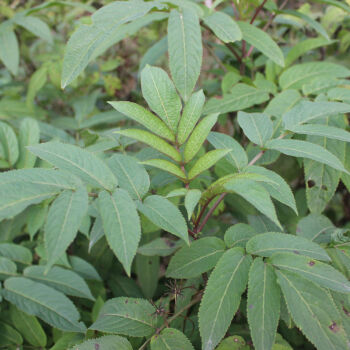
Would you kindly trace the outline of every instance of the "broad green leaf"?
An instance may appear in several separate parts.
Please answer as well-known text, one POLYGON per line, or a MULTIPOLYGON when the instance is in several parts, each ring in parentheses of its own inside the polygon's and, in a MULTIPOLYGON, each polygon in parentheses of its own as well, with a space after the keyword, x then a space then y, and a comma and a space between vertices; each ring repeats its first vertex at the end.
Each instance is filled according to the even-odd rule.
POLYGON ((251 45, 253 46, 278 65, 284 68, 284 58, 283 54, 281 50, 276 43, 272 40, 270 36, 262 30, 251 24, 244 22, 239 21, 238 24, 241 30, 244 41, 245 40, 251 45))
POLYGON ((218 117, 218 113, 212 114, 203 118, 195 128, 187 141, 185 145, 184 152, 184 162, 186 163, 190 161, 197 154, 208 135, 210 131, 216 122, 218 117))
POLYGON ((111 171, 103 161, 89 152, 76 146, 65 144, 58 142, 50 142, 34 146, 29 146, 28 149, 33 153, 39 157, 59 168, 67 171, 79 177, 88 183, 96 187, 103 188, 110 190, 116 186, 117 180, 111 171))
POLYGON ((203 350, 213 350, 226 333, 235 313, 238 309, 242 294, 246 288, 248 277, 248 273, 252 258, 243 254, 241 248, 233 248, 224 253, 209 278, 199 309, 199 328, 201 336, 203 350))
POLYGON ((256 258, 253 263, 250 269, 249 274, 248 290, 247 309, 248 321, 253 341, 254 347, 257 350, 266 350, 271 349, 274 343, 280 314, 280 289, 276 280, 276 276, 272 267, 264 262, 261 258, 256 258))
POLYGON ((101 278, 95 268, 88 262, 79 257, 75 256, 70 256, 69 259, 72 269, 85 279, 89 280, 100 281, 101 281, 101 278))
POLYGON ((36 36, 48 42, 48 43, 52 43, 53 41, 50 29, 48 25, 44 22, 38 18, 33 16, 27 15, 22 15, 21 13, 17 13, 12 19, 15 23, 21 26, 26 29, 32 33, 36 36))
MULTIPOLYGON (((1 256, 0 259, 0 280, 4 280, 8 278, 9 277, 18 275, 17 274, 17 267, 15 263, 9 259, 5 257, 1 256)), ((1 251, 0 253, 1 255, 1 251)))
POLYGON ((328 77, 331 79, 336 78, 345 78, 350 76, 350 70, 340 65, 334 63, 328 62, 308 62, 306 63, 298 64, 291 67, 285 70, 281 75, 279 79, 279 84, 283 90, 290 89, 301 89, 305 83, 310 83, 313 79, 321 77, 321 76, 328 77))
POLYGON ((114 335, 106 335, 108 336, 103 336, 98 338, 90 339, 82 343, 83 344, 76 345, 69 349, 70 350, 92 350, 101 349, 101 350, 105 349, 112 350, 132 350, 132 346, 126 338, 114 335))
POLYGON ((0 256, 3 257, 7 258, 18 264, 23 265, 29 265, 32 263, 32 259, 33 259, 31 251, 27 248, 18 244, 10 243, 0 243, 0 256))
POLYGON ((317 244, 302 237, 289 234, 273 232, 269 232, 255 236, 248 241, 246 248, 248 253, 265 257, 269 257, 276 253, 293 253, 296 255, 304 255, 314 259, 325 261, 331 261, 325 250, 317 244))
POLYGON ((266 168, 257 166, 250 166, 245 169, 245 172, 259 174, 265 176, 274 182, 261 182, 261 184, 269 193, 272 197, 284 204, 288 206, 294 210, 296 214, 298 213, 293 193, 291 189, 285 180, 279 175, 275 172, 266 168))
POLYGON ((209 271, 214 267, 225 251, 225 245, 223 241, 216 237, 205 237, 191 243, 190 247, 184 247, 177 251, 170 261, 165 276, 177 279, 187 278, 191 278, 199 276, 203 273, 209 271))
POLYGON ((164 154, 168 156, 176 161, 181 161, 181 156, 179 152, 173 147, 165 141, 159 137, 149 132, 143 130, 135 129, 128 129, 126 130, 116 131, 115 133, 131 138, 136 139, 136 140, 146 144, 164 154))
POLYGON ((235 193, 241 196, 255 207, 262 213, 275 223, 280 229, 282 224, 280 224, 276 214, 275 208, 268 192, 262 185, 255 181, 247 179, 241 178, 243 179, 236 178, 231 181, 227 182, 224 186, 226 192, 235 193))
POLYGON ((23 343, 23 340, 21 334, 16 331, 16 330, 6 323, 0 322, 0 335, 1 333, 0 342, 0 346, 2 347, 6 347, 7 350, 11 346, 17 345, 18 346, 23 343))
POLYGON ((10 310, 10 314, 9 312, 10 319, 15 326, 17 330, 21 333, 26 341, 31 345, 37 347, 45 347, 47 342, 47 338, 45 333, 41 325, 35 316, 32 316, 22 311, 15 307, 16 306, 11 305, 10 310))
POLYGON ((58 196, 50 207, 44 229, 45 235, 45 246, 48 258, 47 267, 47 271, 64 253, 75 238, 83 218, 87 212, 88 206, 88 194, 85 188, 81 187, 75 191, 64 191, 58 196))
POLYGON ((137 247, 140 240, 141 234, 140 220, 134 203, 132 199, 126 191, 122 189, 116 189, 111 196, 108 192, 104 191, 99 194, 99 208, 102 219, 104 231, 109 245, 123 266, 128 275, 130 275, 132 261, 136 253, 137 247))
POLYGON ((349 294, 347 294, 336 292, 332 292, 331 294, 334 301, 337 307, 342 319, 343 326, 347 335, 348 340, 349 340, 350 328, 349 311, 350 307, 350 303, 349 294))
POLYGON ((248 164, 248 160, 247 155, 245 151, 241 145, 232 137, 228 135, 217 132, 210 132, 207 138, 210 143, 217 149, 232 149, 225 157, 236 169, 240 170, 248 164))
POLYGON ((236 247, 240 247, 245 248, 247 242, 250 238, 254 237, 257 233, 254 228, 247 224, 241 223, 239 223, 232 226, 226 230, 224 237, 225 243, 228 248, 236 247))
POLYGON ((334 78, 335 79, 330 79, 329 77, 325 77, 321 76, 321 77, 314 79, 309 83, 304 84, 302 88, 303 95, 307 96, 310 95, 319 95, 328 91, 332 88, 341 85, 345 83, 346 85, 346 80, 342 80, 334 78))
POLYGON ((176 87, 185 101, 189 99, 197 81, 199 76, 202 62, 202 46, 201 31, 197 14, 192 10, 188 8, 183 8, 181 13, 177 10, 171 10, 168 22, 168 38, 169 66, 173 80, 176 87))
POLYGON ((186 175, 180 167, 179 167, 175 164, 169 161, 162 159, 152 159, 145 161, 141 162, 141 164, 142 164, 154 167, 160 169, 176 176, 183 180, 186 179, 186 175))
POLYGON ((309 142, 300 140, 280 139, 272 139, 265 144, 268 149, 273 149, 290 156, 306 158, 325 164, 337 170, 344 171, 346 172, 343 165, 339 159, 334 155, 324 148, 316 144, 309 142))
POLYGON ((245 109, 254 105, 262 103, 269 99, 269 95, 264 91, 255 88, 246 84, 239 83, 232 88, 230 93, 226 94, 221 99, 215 98, 211 98, 206 104, 204 108, 204 114, 217 113, 221 113, 232 112, 245 109))
POLYGON ((166 256, 170 255, 177 249, 181 246, 183 245, 183 241, 180 240, 176 241, 171 240, 167 238, 157 238, 150 242, 140 246, 137 252, 142 255, 149 256, 166 256))
POLYGON ((67 295, 90 299, 90 300, 94 300, 89 288, 83 278, 73 271, 56 266, 53 267, 49 272, 45 274, 45 266, 31 266, 26 268, 23 272, 24 276, 30 279, 41 283, 49 286, 67 295))
POLYGON ((3 297, 11 303, 15 305, 21 310, 31 315, 37 316, 52 326, 61 330, 71 332, 80 332, 84 333, 86 329, 84 324, 79 322, 80 315, 72 302, 63 294, 51 288, 40 283, 35 282, 23 277, 13 277, 6 280, 4 284, 4 288, 2 292, 3 297))
POLYGON ((348 132, 340 128, 326 125, 312 124, 308 124, 306 125, 302 125, 294 126, 292 129, 293 132, 300 134, 302 134, 314 136, 321 136, 327 138, 346 142, 350 142, 350 132, 348 132))
POLYGON ((0 59, 8 70, 14 75, 17 75, 18 71, 19 63, 19 45, 16 36, 14 32, 12 23, 9 21, 4 21, 0 26, 0 59))
POLYGON ((172 328, 165 328, 161 333, 152 337, 150 345, 152 350, 175 350, 179 349, 184 350, 194 350, 193 346, 186 336, 180 331, 176 329, 172 328))
POLYGON ((170 141, 175 141, 175 137, 173 133, 164 122, 157 117, 153 114, 141 106, 135 103, 124 101, 120 101, 118 102, 109 102, 110 105, 118 111, 122 113, 144 126, 152 132, 161 137, 165 138, 170 141))
POLYGON ((198 204, 202 194, 200 190, 196 189, 190 189, 186 194, 184 200, 184 204, 187 212, 188 220, 190 220, 197 204, 198 204))
POLYGON ((31 75, 29 83, 28 88, 26 99, 26 105, 28 109, 33 109, 34 107, 34 101, 37 94, 42 88, 46 83, 47 79, 48 71, 47 66, 43 65, 31 75))
POLYGON ((107 333, 120 334, 135 337, 141 337, 151 335, 155 330, 155 323, 156 319, 152 315, 154 312, 154 308, 147 300, 132 298, 121 297, 117 298, 109 299, 104 305, 101 310, 97 321, 89 328, 91 329, 107 333))
POLYGON ((287 303, 289 311, 291 312, 293 320, 297 326, 316 347, 320 350, 327 350, 346 349, 347 345, 345 333, 340 322, 341 318, 329 293, 315 284, 295 274, 288 271, 280 271, 276 271, 280 285, 287 303))
POLYGON ((213 150, 208 152, 203 156, 199 158, 189 171, 188 174, 188 178, 191 180, 198 176, 199 175, 206 170, 210 168, 217 163, 217 162, 231 151, 230 149, 216 149, 218 150, 213 150))
POLYGON ((110 158, 108 159, 107 163, 109 167, 116 176, 120 187, 128 191, 130 195, 133 199, 141 199, 148 191, 150 184, 150 180, 148 175, 146 171, 143 166, 138 163, 136 159, 126 155, 120 154, 115 154, 110 158))
POLYGON ((73 34, 68 42, 63 63, 62 80, 62 88, 71 83, 85 68, 93 57, 107 44, 111 41, 118 31, 123 30, 122 25, 145 15, 155 6, 155 3, 151 3, 135 1, 113 2, 101 8, 93 14, 91 18, 92 22, 90 25, 82 24, 78 28, 73 34))
POLYGON ((348 103, 350 103, 350 90, 346 88, 342 88, 341 87, 337 88, 334 88, 328 91, 327 94, 328 97, 333 100, 339 100, 348 103))
POLYGON ((232 336, 229 336, 222 340, 216 350, 246 350, 249 348, 247 348, 245 340, 241 336, 237 336, 236 335, 232 336))
POLYGON ((323 37, 319 37, 317 38, 312 38, 301 41, 297 43, 291 49, 286 56, 285 61, 285 66, 288 67, 295 61, 300 57, 306 53, 312 50, 314 50, 320 47, 323 47, 334 43, 334 41, 333 40, 329 40, 323 37))
POLYGON ((146 65, 141 74, 141 81, 142 93, 149 106, 167 125, 172 131, 176 132, 180 116, 180 112, 182 108, 181 100, 180 99, 173 84, 168 75, 163 69, 146 65))
MULTIPOLYGON (((280 119, 282 115, 288 112, 294 105, 300 101, 301 97, 300 93, 296 90, 284 90, 275 96, 269 103, 263 112, 269 115, 278 117, 278 127, 281 123, 280 119)), ((275 127, 274 134, 276 131, 276 125, 275 127)))
POLYGON ((16 164, 16 168, 33 168, 36 160, 36 156, 34 155, 26 149, 26 146, 38 144, 40 139, 40 129, 38 124, 36 120, 32 118, 24 118, 20 123, 18 140, 19 144, 19 157, 16 164))
POLYGON ((72 346, 75 346, 83 342, 85 338, 83 334, 79 333, 67 332, 63 333, 59 331, 54 332, 55 338, 58 338, 55 342, 54 346, 51 347, 50 350, 66 350, 72 346))
POLYGON ((204 18, 204 22, 215 34, 219 39, 225 43, 233 42, 236 41, 240 41, 242 38, 242 33, 239 26, 237 24, 230 16, 223 12, 217 11, 204 18))
POLYGON ((326 288, 343 293, 350 293, 350 282, 338 270, 327 264, 314 260, 302 255, 297 255, 290 253, 279 253, 271 256, 269 260, 271 263, 279 269, 291 271, 306 278, 319 285, 326 288))
POLYGON ((180 120, 178 130, 177 139, 180 145, 184 143, 192 131, 200 117, 202 112, 205 100, 205 97, 202 89, 197 92, 192 94, 192 95, 187 102, 184 107, 180 120))
POLYGON ((188 231, 186 223, 184 218, 178 208, 168 200, 162 196, 156 195, 151 195, 145 199, 143 203, 138 203, 138 210, 148 218, 152 222, 157 226, 166 231, 169 232, 182 239, 189 245, 188 231))
POLYGON ((16 135, 13 130, 10 126, 3 122, 0 122, 0 146, 2 146, 2 151, 0 148, 0 161, 2 157, 6 162, 7 164, 6 168, 11 168, 16 162, 18 158, 19 154, 18 143, 16 135))
POLYGON ((338 102, 318 101, 320 102, 302 101, 297 105, 283 115, 283 121, 286 129, 289 130, 294 131, 293 128, 298 126, 301 124, 316 120, 334 115, 346 113, 350 112, 350 104, 338 102))
POLYGON ((244 133, 248 138, 252 142, 262 147, 272 136, 273 132, 273 124, 270 118, 267 114, 261 113, 252 113, 238 112, 238 122, 244 133))

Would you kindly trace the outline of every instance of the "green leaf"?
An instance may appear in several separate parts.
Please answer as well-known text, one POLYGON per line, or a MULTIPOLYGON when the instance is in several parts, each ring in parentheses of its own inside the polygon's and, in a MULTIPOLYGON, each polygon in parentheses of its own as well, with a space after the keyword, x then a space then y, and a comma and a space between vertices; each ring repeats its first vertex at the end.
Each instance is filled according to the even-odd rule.
POLYGON ((183 180, 187 179, 186 178, 186 174, 175 164, 169 161, 162 159, 151 159, 141 162, 141 164, 142 164, 154 167, 160 169, 178 177, 183 180))
POLYGON ((252 142, 262 147, 263 147, 266 142, 272 137, 273 131, 273 124, 270 118, 267 114, 261 113, 252 113, 238 112, 238 122, 244 133, 248 138, 252 142))
POLYGON ((195 128, 192 133, 185 145, 184 152, 184 160, 187 164, 197 154, 208 135, 210 131, 216 122, 218 117, 218 112, 205 117, 200 122, 195 128))
POLYGON ((9 168, 13 166, 16 162, 18 158, 19 154, 18 143, 16 135, 12 128, 8 125, 6 123, 0 122, 0 146, 2 146, 3 156, 3 158, 1 154, 1 149, 0 152, 0 157, 5 159, 7 163, 7 168, 9 168))
MULTIPOLYGON (((280 124, 280 117, 291 109, 294 105, 300 101, 301 97, 300 93, 296 90, 286 90, 279 93, 271 100, 266 108, 265 107, 264 113, 265 113, 272 116, 278 117, 278 127, 280 124)), ((274 130, 274 135, 276 132, 276 130, 274 130)))
POLYGON ((94 350, 98 349, 119 350, 132 350, 132 346, 126 338, 114 335, 106 335, 108 336, 103 336, 98 338, 90 339, 82 343, 83 344, 76 345, 69 349, 70 350, 94 350))
POLYGON ((255 181, 247 179, 241 178, 242 179, 236 178, 224 184, 224 187, 227 192, 236 193, 242 197, 250 203, 271 220, 281 229, 281 224, 280 224, 276 214, 275 208, 268 192, 262 185, 255 181))
POLYGON ((185 220, 178 208, 172 203, 164 197, 157 195, 151 195, 145 199, 143 203, 138 203, 138 210, 148 218, 152 222, 157 226, 166 231, 169 232, 182 239, 189 245, 189 241, 187 227, 185 220))
POLYGON ((325 250, 315 243, 305 238, 289 234, 273 232, 269 232, 255 236, 248 241, 246 248, 248 253, 261 256, 268 257, 272 256, 275 253, 283 253, 288 252, 293 253, 296 255, 304 255, 314 259, 325 261, 331 261, 325 250))
POLYGON ((26 29, 32 33, 36 36, 51 44, 53 41, 50 29, 48 25, 44 22, 38 18, 33 16, 28 15, 24 15, 20 13, 17 13, 12 19, 15 23, 21 26, 26 29))
POLYGON ((230 336, 221 341, 219 345, 216 349, 217 350, 247 350, 245 339, 240 336, 233 335, 235 336, 230 336))
POLYGON ((73 34, 68 42, 63 63, 62 80, 61 84, 63 88, 72 82, 86 67, 92 58, 100 52, 101 47, 108 48, 111 41, 118 31, 123 30, 122 25, 139 18, 148 13, 156 4, 136 1, 129 1, 127 2, 113 2, 99 9, 91 16, 92 24, 89 25, 81 24, 73 34))
POLYGON ((308 125, 299 125, 292 128, 292 131, 296 133, 301 134, 316 136, 322 136, 326 138, 333 139, 346 142, 350 142, 350 132, 348 132, 340 128, 335 127, 326 125, 310 124, 306 124, 308 125))
POLYGON ((150 184, 150 180, 148 174, 142 165, 139 164, 135 158, 126 155, 120 154, 115 154, 110 158, 108 159, 107 163, 109 167, 116 176, 117 177, 119 186, 127 191, 133 199, 137 199, 141 200, 144 195, 148 192, 150 184))
POLYGON ((76 146, 55 142, 50 142, 34 146, 29 146, 28 149, 39 157, 59 168, 67 171, 79 177, 88 183, 99 188, 105 188, 109 190, 113 189, 117 185, 117 180, 111 171, 103 161, 89 152, 76 146))
POLYGON ((41 283, 51 287, 67 295, 75 296, 92 300, 95 300, 91 293, 89 288, 83 278, 73 271, 65 269, 61 267, 55 266, 47 273, 45 275, 45 266, 31 266, 26 268, 23 272, 24 276, 30 279, 41 283))
POLYGON ((253 46, 278 65, 284 68, 284 58, 283 54, 281 50, 278 46, 271 38, 267 33, 251 24, 244 22, 239 21, 238 24, 241 30, 244 41, 245 40, 251 45, 253 46))
POLYGON ((34 155, 26 149, 26 146, 38 144, 40 140, 40 129, 38 123, 35 119, 31 118, 24 118, 20 123, 18 140, 19 142, 19 157, 16 164, 16 168, 33 168, 36 160, 36 156, 34 155))
POLYGON ((272 267, 264 262, 261 258, 256 258, 251 266, 249 274, 248 290, 247 309, 248 321, 255 350, 266 350, 271 349, 274 343, 280 314, 280 289, 276 280, 276 276, 272 267))
POLYGON ((184 350, 194 350, 193 346, 186 336, 180 331, 176 329, 172 328, 165 328, 161 333, 152 337, 151 342, 151 350, 175 350, 179 349, 184 350))
POLYGON ((350 70, 340 65, 334 63, 328 62, 308 62, 306 63, 298 64, 291 67, 285 70, 281 75, 279 79, 279 84, 283 90, 290 89, 301 89, 305 83, 310 83, 313 79, 322 77, 329 77, 330 79, 339 78, 344 78, 350 76, 350 70))
POLYGON ((181 100, 180 99, 173 84, 168 75, 163 69, 146 65, 141 74, 141 81, 142 93, 149 106, 167 125, 172 131, 176 132, 180 116, 180 112, 182 108, 181 100))
POLYGON ((183 8, 181 13, 176 10, 171 10, 168 22, 168 40, 169 64, 172 77, 176 87, 185 101, 187 101, 191 95, 199 76, 202 62, 202 46, 201 31, 198 17, 195 11, 189 8, 183 8))
POLYGON ((195 126, 201 115, 205 101, 205 97, 202 89, 197 92, 192 94, 192 95, 187 102, 184 107, 180 120, 178 130, 177 138, 180 145, 181 145, 185 142, 195 126))
POLYGON ((0 322, 0 332, 1 336, 0 340, 0 344, 1 348, 6 346, 7 350, 9 346, 18 345, 22 344, 23 340, 21 334, 19 333, 13 328, 7 324, 2 322, 0 322))
POLYGON ((45 234, 45 246, 48 257, 47 267, 46 272, 64 253, 75 238, 83 218, 87 212, 88 206, 88 194, 85 188, 81 187, 76 191, 64 191, 58 196, 50 207, 47 218, 44 230, 45 234))
POLYGON ((99 208, 102 219, 104 231, 109 245, 123 266, 128 275, 130 276, 131 266, 134 257, 140 240, 141 234, 140 220, 134 203, 132 199, 126 191, 122 189, 116 189, 111 196, 108 192, 104 191, 99 194, 99 208))
POLYGON ((88 262, 76 256, 70 256, 69 259, 72 269, 85 279, 89 280, 100 281, 101 281, 101 278, 95 268, 88 262))
POLYGON ((250 238, 254 237, 257 233, 250 225, 242 223, 239 223, 232 226, 226 230, 224 237, 225 243, 228 248, 236 247, 240 247, 245 248, 247 242, 250 238))
POLYGON ((184 247, 177 251, 170 261, 165 276, 177 279, 187 278, 191 278, 199 276, 203 273, 209 271, 214 267, 225 251, 225 245, 223 241, 216 237, 205 237, 191 243, 190 247, 184 247))
POLYGON ((265 91, 259 90, 251 86, 245 84, 239 83, 232 88, 230 93, 226 94, 221 99, 215 98, 211 98, 206 104, 204 108, 204 114, 217 113, 223 113, 232 112, 245 109, 254 105, 262 103, 269 99, 269 95, 265 91))
POLYGON ((190 220, 194 211, 194 210, 200 199, 202 194, 200 190, 196 189, 190 189, 186 194, 184 200, 184 204, 187 212, 188 220, 190 220))
POLYGON ((151 46, 150 46, 144 54, 140 61, 139 66, 139 74, 147 64, 152 65, 156 63, 160 60, 161 57, 165 55, 168 49, 167 35, 163 37, 163 38, 156 42, 151 46))
POLYGON ((170 255, 177 249, 183 245, 183 241, 180 240, 176 241, 171 240, 167 238, 161 237, 162 238, 157 238, 150 242, 140 246, 137 252, 142 255, 149 256, 166 256, 170 255))
POLYGON ((120 297, 116 298, 110 299, 105 303, 100 312, 98 319, 90 328, 91 329, 107 333, 120 334, 135 337, 150 336, 155 330, 155 324, 156 318, 153 317, 154 309, 152 305, 146 300, 133 298, 120 297))
POLYGON ((17 330, 21 333, 26 341, 31 345, 35 347, 45 347, 47 342, 47 338, 45 333, 41 325, 35 316, 32 316, 22 311, 15 307, 16 306, 11 305, 9 315, 10 319, 15 326, 17 330))
POLYGON ((207 138, 210 143, 217 149, 232 149, 225 157, 236 169, 240 170, 245 167, 248 163, 248 158, 246 153, 242 146, 232 137, 228 135, 217 132, 210 132, 207 138))
POLYGON ((350 104, 338 102, 319 101, 317 102, 306 101, 302 101, 294 107, 285 114, 283 116, 283 121, 286 129, 289 130, 294 131, 293 129, 301 124, 309 122, 315 120, 323 120, 320 118, 330 117, 328 116, 346 113, 350 112, 350 104))
POLYGON ((31 75, 29 83, 28 88, 26 99, 26 105, 28 109, 33 109, 34 107, 34 101, 37 94, 47 82, 48 69, 47 66, 43 65, 31 75))
POLYGON ((217 163, 217 162, 231 151, 230 149, 216 149, 218 150, 213 150, 208 152, 203 156, 199 158, 189 171, 188 174, 188 178, 191 180, 198 176, 199 175, 206 170, 210 168, 217 163))
POLYGON ((6 280, 4 284, 4 288, 2 292, 3 297, 11 303, 15 305, 21 310, 31 315, 37 316, 52 326, 61 330, 71 332, 80 332, 84 333, 86 329, 84 324, 79 322, 80 315, 72 302, 63 294, 51 288, 40 283, 35 282, 23 277, 13 277, 6 280))
POLYGON ((347 345, 345 333, 340 322, 340 316, 329 293, 324 290, 313 283, 295 274, 288 271, 276 271, 278 278, 278 282, 280 285, 287 303, 289 311, 292 315, 293 320, 298 327, 306 336, 319 350, 342 349, 346 349, 347 345))
POLYGON ((8 278, 9 277, 18 275, 17 274, 17 267, 15 263, 9 259, 5 257, 0 257, 0 280, 4 280, 8 278))
POLYGON ((298 213, 293 193, 290 187, 284 179, 279 175, 275 172, 266 168, 258 166, 252 166, 246 167, 245 172, 259 174, 265 176, 274 182, 261 182, 261 184, 269 193, 272 197, 284 204, 288 206, 294 210, 296 214, 298 213))
POLYGON ((242 33, 239 26, 237 24, 230 16, 223 12, 217 11, 208 16, 204 18, 204 22, 214 33, 219 39, 225 43, 233 42, 236 41, 240 41, 242 38, 242 33))
POLYGON ((280 253, 271 255, 270 262, 279 269, 291 271, 323 287, 343 293, 350 293, 350 282, 336 269, 329 265, 309 258, 305 256, 292 254, 293 253, 280 253))
POLYGON ((335 0, 313 0, 311 1, 316 2, 326 4, 328 5, 337 7, 349 13, 350 11, 350 6, 349 6, 345 3, 335 0))
POLYGON ((248 279, 248 273, 252 258, 249 256, 244 256, 240 248, 233 248, 224 253, 209 278, 199 309, 199 328, 202 340, 202 350, 213 350, 226 333, 240 302, 242 293, 244 292, 248 279))
POLYGON ((144 296, 148 299, 152 299, 156 291, 157 291, 159 274, 160 264, 160 260, 159 256, 150 256, 136 255, 135 262, 135 272, 137 276, 138 283, 141 289, 144 296))
POLYGON ((339 159, 334 155, 324 148, 316 144, 309 142, 300 140, 280 139, 272 139, 265 144, 268 149, 273 149, 290 156, 307 158, 327 165, 337 170, 344 171, 346 172, 343 165, 339 159))
POLYGON ((117 131, 115 133, 131 138, 135 139, 146 144, 164 154, 168 156, 176 161, 181 161, 181 156, 179 152, 173 147, 165 141, 159 137, 149 132, 143 130, 135 129, 129 129, 125 130, 117 131))
POLYGON ((157 117, 153 114, 141 106, 135 103, 124 101, 120 101, 118 102, 108 102, 113 108, 139 123, 157 135, 161 137, 165 138, 170 141, 175 141, 175 137, 173 133, 164 122, 157 117))
POLYGON ((0 26, 0 59, 8 70, 14 75, 17 75, 18 71, 19 63, 19 47, 17 39, 13 29, 12 23, 9 21, 4 21, 0 26))
POLYGON ((23 265, 29 265, 32 263, 32 259, 33 259, 31 251, 29 249, 18 244, 10 243, 0 243, 0 256, 7 258, 15 262, 16 263, 23 265))

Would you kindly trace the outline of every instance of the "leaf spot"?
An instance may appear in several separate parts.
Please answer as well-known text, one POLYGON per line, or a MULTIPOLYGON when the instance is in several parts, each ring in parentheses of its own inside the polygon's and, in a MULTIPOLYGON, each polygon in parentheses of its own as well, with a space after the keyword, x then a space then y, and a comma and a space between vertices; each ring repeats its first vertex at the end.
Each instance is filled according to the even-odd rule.
POLYGON ((311 260, 312 261, 309 261, 308 265, 310 266, 314 266, 315 265, 315 261, 311 260))
POLYGON ((336 322, 332 321, 334 322, 329 326, 329 328, 332 332, 337 333, 339 330, 339 328, 336 322))

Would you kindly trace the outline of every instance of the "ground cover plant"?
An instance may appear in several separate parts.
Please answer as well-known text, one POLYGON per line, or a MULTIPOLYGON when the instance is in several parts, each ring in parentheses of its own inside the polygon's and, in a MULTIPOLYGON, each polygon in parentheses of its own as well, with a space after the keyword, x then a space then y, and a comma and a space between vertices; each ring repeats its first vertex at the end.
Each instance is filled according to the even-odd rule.
POLYGON ((350 111, 350 2, 331 0, 298 1, 246 0, 222 1, 161 0, 99 1, 16 1, 0 1, 0 316, 0 349, 143 350, 239 349, 276 350, 300 349, 341 350, 350 348, 350 145, 348 118, 350 111))

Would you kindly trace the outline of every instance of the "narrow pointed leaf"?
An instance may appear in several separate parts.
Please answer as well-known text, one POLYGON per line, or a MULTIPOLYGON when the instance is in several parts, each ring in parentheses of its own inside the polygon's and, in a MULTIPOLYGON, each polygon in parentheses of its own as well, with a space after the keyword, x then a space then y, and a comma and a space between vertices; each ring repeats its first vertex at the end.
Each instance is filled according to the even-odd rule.
POLYGON ((4 21, 0 27, 0 59, 6 67, 13 75, 17 75, 18 71, 19 63, 19 47, 16 35, 15 35, 12 24, 10 21, 4 21))
POLYGON ((132 261, 136 253, 137 247, 140 240, 141 234, 140 220, 134 203, 132 199, 126 191, 121 189, 116 189, 112 195, 104 191, 99 194, 99 207, 105 233, 109 245, 123 266, 128 275, 130 275, 132 261))
POLYGON ((15 330, 14 328, 7 324, 2 322, 0 322, 0 333, 1 331, 0 346, 2 347, 6 347, 6 349, 10 349, 9 348, 14 346, 18 347, 19 345, 23 343, 23 339, 20 333, 15 330))
POLYGON ((124 101, 117 102, 109 102, 110 105, 118 111, 122 113, 144 126, 152 132, 159 136, 167 139, 170 141, 175 141, 175 137, 173 133, 163 121, 147 110, 141 106, 135 103, 124 101))
POLYGON ((325 250, 315 243, 305 238, 289 234, 273 232, 269 232, 255 236, 248 241, 246 248, 248 253, 256 255, 268 257, 273 255, 275 253, 285 253, 283 252, 293 253, 297 255, 304 255, 314 259, 325 261, 331 261, 325 250))
POLYGON ((185 101, 189 99, 199 76, 202 60, 202 45, 201 32, 199 23, 199 19, 195 11, 187 7, 182 9, 181 13, 177 10, 171 10, 168 23, 168 38, 169 64, 172 77, 176 87, 185 101))
POLYGON ((250 256, 244 256, 240 248, 232 248, 223 255, 216 266, 209 279, 200 305, 199 314, 199 326, 202 342, 202 350, 213 350, 226 333, 240 302, 242 293, 244 292, 248 279, 249 268, 252 260, 250 256))
POLYGON ((248 320, 255 349, 258 350, 265 350, 272 349, 275 339, 278 323, 280 311, 280 306, 279 302, 280 298, 280 289, 277 283, 273 267, 267 264, 260 258, 256 258, 251 266, 249 274, 248 291, 247 310, 248 320))
POLYGON ((7 124, 3 122, 0 122, 0 145, 2 146, 3 156, 8 164, 7 168, 11 168, 16 162, 19 156, 19 150, 18 141, 15 133, 12 127, 7 124))
POLYGON ((152 337, 150 345, 152 350, 175 350, 179 349, 184 350, 194 350, 193 346, 186 336, 180 331, 176 329, 172 328, 165 328, 161 333, 152 337))
POLYGON ((142 164, 151 166, 168 172, 180 178, 181 179, 186 179, 186 174, 175 164, 169 161, 162 159, 149 159, 151 160, 143 161, 142 164))
POLYGON ((185 196, 184 203, 188 216, 188 220, 190 220, 194 211, 194 210, 200 199, 202 194, 200 190, 196 189, 190 189, 186 194, 185 196))
POLYGON ((299 125, 292 128, 291 131, 296 132, 294 133, 316 136, 320 136, 328 138, 346 142, 350 143, 350 132, 348 132, 340 128, 335 127, 326 125, 310 124, 306 124, 308 125, 299 125))
POLYGON ((199 124, 196 126, 191 135, 186 143, 184 150, 184 160, 187 164, 198 152, 200 148, 206 139, 210 131, 217 121, 218 113, 207 116, 201 120, 199 124))

